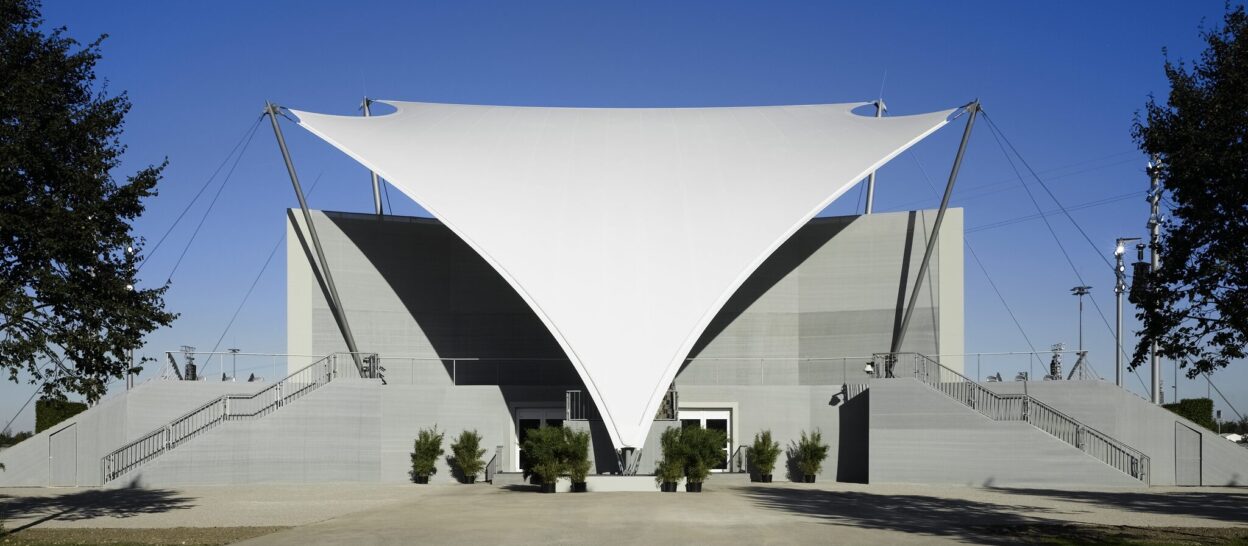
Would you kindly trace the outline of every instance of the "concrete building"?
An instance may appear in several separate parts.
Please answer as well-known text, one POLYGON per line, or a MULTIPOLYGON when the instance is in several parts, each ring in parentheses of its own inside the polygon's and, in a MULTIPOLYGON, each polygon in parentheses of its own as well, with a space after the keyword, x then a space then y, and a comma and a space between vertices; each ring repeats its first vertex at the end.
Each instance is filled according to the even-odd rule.
MULTIPOLYGON (((363 121, 292 111, 300 124, 359 160, 432 211, 439 219, 294 209, 287 211, 287 353, 312 359, 289 359, 286 371, 255 383, 151 379, 0 454, 0 485, 146 485, 408 481, 413 440, 421 428, 479 431, 488 450, 487 479, 519 479, 521 442, 528 429, 559 425, 591 432, 594 475, 652 473, 660 434, 671 426, 698 426, 726 432, 720 472, 748 471, 744 446, 765 429, 784 445, 817 428, 832 448, 821 477, 848 482, 1050 486, 1240 485, 1248 476, 1248 452, 1180 417, 1100 381, 978 383, 961 375, 964 333, 962 211, 957 208, 817 218, 815 213, 886 161, 959 115, 976 108, 878 120, 852 114, 849 105, 723 109, 536 109, 395 103, 400 112, 363 121)), ((434 480, 455 479, 443 460, 434 480)))

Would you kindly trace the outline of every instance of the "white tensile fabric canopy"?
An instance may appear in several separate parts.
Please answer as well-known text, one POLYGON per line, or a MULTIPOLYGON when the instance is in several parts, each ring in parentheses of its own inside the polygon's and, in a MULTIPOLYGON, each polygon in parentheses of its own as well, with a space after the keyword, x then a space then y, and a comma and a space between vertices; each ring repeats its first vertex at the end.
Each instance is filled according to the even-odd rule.
POLYGON ((299 124, 380 175, 443 222, 494 267, 528 303, 564 349, 589 390, 616 447, 642 447, 665 392, 705 327, 742 283, 787 238, 866 175, 948 122, 955 110, 877 119, 850 112, 866 103, 758 107, 621 109, 482 106, 384 101, 398 111, 375 117, 334 116, 292 110, 299 124))

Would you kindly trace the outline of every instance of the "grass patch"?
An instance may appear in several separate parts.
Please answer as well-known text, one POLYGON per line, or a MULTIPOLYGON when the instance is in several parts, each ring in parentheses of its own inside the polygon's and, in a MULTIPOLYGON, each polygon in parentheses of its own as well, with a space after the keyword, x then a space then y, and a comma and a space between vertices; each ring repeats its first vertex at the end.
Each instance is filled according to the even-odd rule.
POLYGON ((181 527, 175 528, 140 529, 102 528, 34 528, 0 536, 0 546, 94 546, 99 545, 124 546, 215 546, 228 544, 284 530, 290 527, 214 527, 200 528, 181 527))
POLYGON ((1142 527, 1073 524, 1069 525, 1032 525, 985 527, 978 529, 986 535, 1023 544, 1037 544, 1057 546, 1092 544, 1119 546, 1221 545, 1232 546, 1248 546, 1248 528, 1238 527, 1142 527))

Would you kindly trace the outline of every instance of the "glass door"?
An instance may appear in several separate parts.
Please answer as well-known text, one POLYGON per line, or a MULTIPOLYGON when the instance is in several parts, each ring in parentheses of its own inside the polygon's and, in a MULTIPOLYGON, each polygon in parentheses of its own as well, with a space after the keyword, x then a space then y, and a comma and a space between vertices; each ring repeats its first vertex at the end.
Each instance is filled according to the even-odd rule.
POLYGON ((694 427, 723 431, 726 440, 723 450, 723 458, 712 467, 712 472, 724 472, 728 470, 728 462, 731 455, 731 446, 733 445, 730 410, 708 409, 681 409, 677 414, 683 428, 694 427))

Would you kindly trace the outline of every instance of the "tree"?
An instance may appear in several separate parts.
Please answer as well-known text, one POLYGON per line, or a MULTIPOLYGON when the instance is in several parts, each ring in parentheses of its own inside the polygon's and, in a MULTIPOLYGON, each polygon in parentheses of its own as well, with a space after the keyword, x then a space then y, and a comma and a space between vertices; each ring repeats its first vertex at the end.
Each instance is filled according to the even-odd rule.
POLYGON ((1141 151, 1160 160, 1156 168, 1167 197, 1174 203, 1159 248, 1162 257, 1160 269, 1146 278, 1136 277, 1133 295, 1143 325, 1131 366, 1144 364, 1151 344, 1156 343, 1158 355, 1185 363, 1189 377, 1224 367, 1232 360, 1243 358, 1248 340, 1248 100, 1248 18, 1242 6, 1227 10, 1222 28, 1200 33, 1208 46, 1190 69, 1183 62, 1165 61, 1165 73, 1172 88, 1164 105, 1150 97, 1142 120, 1137 117, 1132 134, 1141 151))
POLYGON ((143 290, 135 286, 141 241, 131 234, 131 222, 144 211, 143 199, 153 196, 165 164, 143 168, 121 185, 111 177, 125 149, 119 139, 130 103, 125 94, 108 96, 106 84, 97 84, 94 70, 104 36, 85 46, 66 36, 64 27, 44 34, 38 4, 32 0, 0 0, 0 157, 0 365, 15 383, 24 370, 32 383, 42 381, 45 398, 60 398, 74 392, 93 402, 103 394, 108 381, 134 371, 130 355, 146 333, 171 323, 176 316, 164 310, 163 295, 168 286, 143 290))

